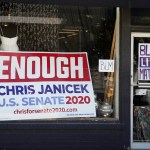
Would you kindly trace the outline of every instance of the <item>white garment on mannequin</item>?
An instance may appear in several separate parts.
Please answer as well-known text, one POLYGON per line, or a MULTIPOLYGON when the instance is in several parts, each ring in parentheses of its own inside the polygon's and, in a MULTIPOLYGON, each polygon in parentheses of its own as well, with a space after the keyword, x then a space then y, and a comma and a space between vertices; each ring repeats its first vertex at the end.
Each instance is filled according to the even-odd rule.
POLYGON ((8 38, 3 36, 0 36, 1 40, 1 43, 0 50, 5 51, 19 51, 19 48, 17 44, 18 37, 17 36, 12 38, 8 38))
MULTIPOLYGON (((17 37, 18 33, 18 29, 17 27, 17 32, 15 37, 9 38, 10 37, 5 37, 3 31, 2 27, 0 26, 1 33, 2 35, 0 37, 1 41, 0 50, 5 51, 19 51, 19 48, 17 44, 18 36, 17 37)), ((7 25, 6 26, 7 28, 7 25)))

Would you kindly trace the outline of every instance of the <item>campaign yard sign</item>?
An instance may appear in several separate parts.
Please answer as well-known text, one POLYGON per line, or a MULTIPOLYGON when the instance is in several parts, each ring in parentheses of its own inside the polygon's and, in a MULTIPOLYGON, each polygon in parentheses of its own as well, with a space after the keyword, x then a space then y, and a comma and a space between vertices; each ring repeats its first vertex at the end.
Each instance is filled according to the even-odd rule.
POLYGON ((138 80, 149 81, 150 81, 150 43, 139 43, 139 47, 138 54, 139 54, 138 61, 138 80))
POLYGON ((96 115, 94 97, 93 89, 91 79, 88 62, 87 55, 86 53, 66 53, 34 52, 0 52, 0 120, 13 120, 34 119, 57 118, 82 117, 95 117, 96 115))

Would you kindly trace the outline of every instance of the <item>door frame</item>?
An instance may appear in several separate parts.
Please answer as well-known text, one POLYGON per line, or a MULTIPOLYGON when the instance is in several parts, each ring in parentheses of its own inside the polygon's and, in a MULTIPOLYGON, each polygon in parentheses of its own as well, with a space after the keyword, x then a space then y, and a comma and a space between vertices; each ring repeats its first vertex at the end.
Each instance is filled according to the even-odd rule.
POLYGON ((146 143, 142 142, 133 142, 133 87, 135 86, 133 82, 133 60, 134 52, 133 54, 134 44, 134 37, 150 37, 150 32, 131 32, 131 93, 130 97, 131 95, 130 111, 131 109, 130 113, 131 111, 130 118, 130 131, 131 147, 133 149, 149 149, 150 147, 150 142, 144 142, 146 143))

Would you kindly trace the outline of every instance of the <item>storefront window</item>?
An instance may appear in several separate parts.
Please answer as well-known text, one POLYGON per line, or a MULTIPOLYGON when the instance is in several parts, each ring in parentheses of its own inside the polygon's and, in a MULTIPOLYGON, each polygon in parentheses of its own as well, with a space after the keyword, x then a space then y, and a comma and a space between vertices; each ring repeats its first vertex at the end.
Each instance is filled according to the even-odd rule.
POLYGON ((145 37, 147 36, 146 34, 144 38, 144 34, 140 37, 134 37, 134 50, 133 69, 133 113, 133 142, 149 142, 150 140, 150 113, 149 115, 150 109, 150 84, 149 69, 149 51, 150 41, 150 37, 145 37), (142 48, 145 47, 145 49, 142 48), (142 52, 146 51, 145 52, 145 53, 142 52))
MULTIPOLYGON (((14 51, 43 52, 87 52, 94 93, 93 98, 95 102, 96 112, 96 116, 93 118, 86 117, 83 119, 113 119, 111 118, 118 119, 118 109, 119 73, 119 12, 114 8, 86 7, 69 6, 44 4, 27 4, 9 3, 5 3, 1 2, 0 16, 1 28, 1 50, 5 49, 2 40, 3 37, 12 38, 17 41, 17 45, 13 47, 14 51), (105 71, 99 70, 101 62, 105 70, 105 71), (110 71, 106 71, 112 68, 110 67, 114 68, 110 71), (108 61, 112 59, 112 63, 108 61)), ((84 118, 75 118, 78 119, 82 119, 84 118)), ((8 47, 6 49, 10 49, 8 47)))
MULTIPOLYGON (((133 75, 132 92, 133 104, 131 109, 132 111, 132 119, 131 121, 133 129, 132 130, 132 137, 133 146, 136 147, 142 144, 144 148, 148 148, 149 150, 150 134, 150 87, 149 68, 150 68, 149 61, 149 52, 150 40, 149 31, 147 32, 139 32, 133 33, 132 39, 133 57, 132 66, 133 64, 132 71, 133 75)), ((150 16, 149 9, 135 8, 131 10, 131 23, 133 27, 138 27, 144 30, 146 29, 145 27, 150 25, 150 16)))

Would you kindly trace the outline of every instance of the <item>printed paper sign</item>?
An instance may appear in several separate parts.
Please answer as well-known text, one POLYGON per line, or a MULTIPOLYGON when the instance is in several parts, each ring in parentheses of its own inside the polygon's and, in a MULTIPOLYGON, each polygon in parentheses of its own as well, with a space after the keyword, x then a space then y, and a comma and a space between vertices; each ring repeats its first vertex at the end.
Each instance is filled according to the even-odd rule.
POLYGON ((114 72, 114 60, 111 60, 99 59, 99 72, 114 72))
POLYGON ((139 43, 139 56, 138 60, 139 58, 138 63, 138 80, 140 80, 149 81, 150 79, 150 43, 139 43))
POLYGON ((26 52, 0 52, 0 116, 0 120, 12 120, 33 119, 56 118, 83 117, 95 117, 96 115, 94 97, 93 89, 91 79, 87 57, 87 53, 43 53, 38 52, 34 53, 26 52))

